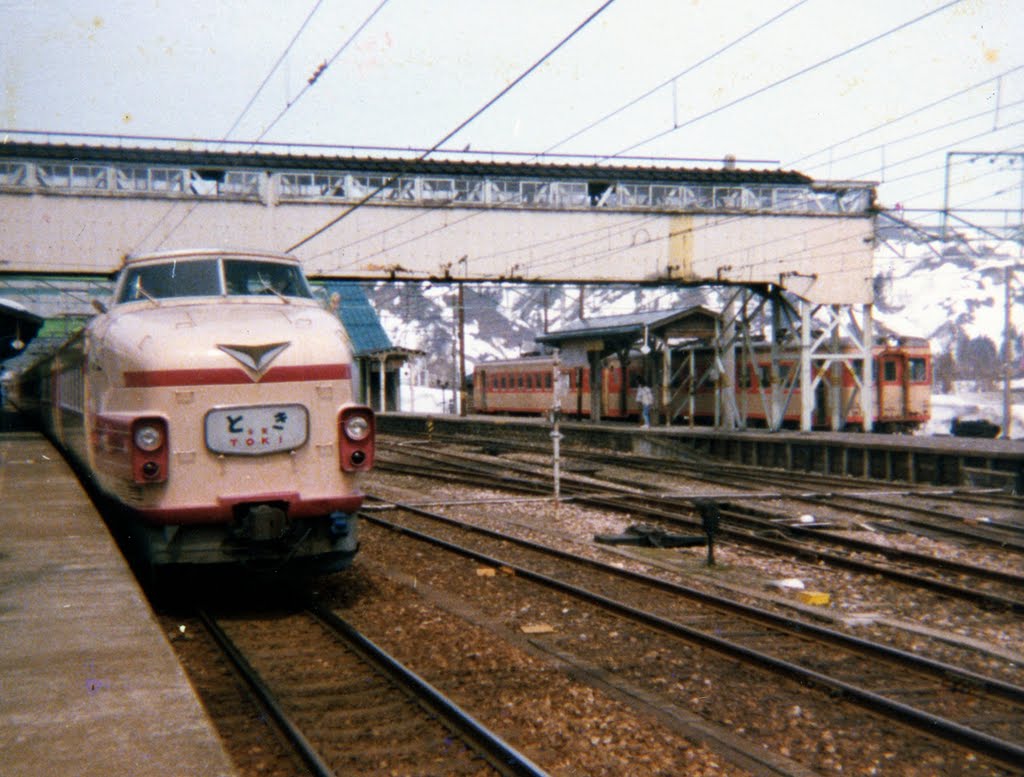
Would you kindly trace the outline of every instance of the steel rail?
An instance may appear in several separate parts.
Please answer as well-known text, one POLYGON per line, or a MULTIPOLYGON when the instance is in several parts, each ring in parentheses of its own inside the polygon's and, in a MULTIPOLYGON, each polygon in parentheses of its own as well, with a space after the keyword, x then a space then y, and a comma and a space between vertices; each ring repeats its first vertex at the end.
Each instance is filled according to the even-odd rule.
POLYGON ((270 713, 276 724, 286 737, 307 766, 318 777, 335 777, 335 773, 323 760, 319 754, 284 710, 266 684, 226 633, 205 610, 200 610, 197 614, 209 632, 257 697, 261 705, 270 713))
POLYGON ((512 777, 547 777, 547 773, 462 709, 457 704, 400 663, 382 648, 360 633, 334 612, 318 604, 309 604, 308 610, 328 628, 353 646, 379 670, 388 675, 400 685, 409 689, 448 725, 452 727, 486 757, 489 763, 502 774, 512 777))
MULTIPOLYGON (((771 468, 762 468, 725 461, 715 461, 713 474, 705 464, 683 461, 672 461, 630 453, 628 465, 649 471, 665 472, 667 466, 676 472, 712 483, 734 485, 736 478, 762 487, 767 480, 783 487, 803 487, 809 481, 842 489, 871 486, 872 481, 864 480, 853 482, 848 478, 814 472, 795 472, 771 468), (720 473, 729 473, 731 479, 722 478, 720 473)), ((950 527, 898 518, 908 523, 956 535, 966 535, 976 540, 1003 546, 1009 544, 1020 549, 1024 548, 1015 538, 1006 536, 1020 533, 1024 528, 1011 525, 994 524, 987 527, 950 527)), ((1024 507, 1024 498, 999 492, 990 495, 988 502, 980 502, 978 490, 963 492, 955 488, 944 488, 939 495, 932 487, 927 491, 911 489, 900 492, 915 499, 941 495, 966 503, 989 506, 1024 507)), ((878 506, 878 501, 861 494, 849 494, 842 491, 810 493, 799 491, 794 494, 781 494, 780 498, 810 501, 832 497, 855 500, 878 506)), ((623 456, 591 451, 575 451, 571 448, 562 448, 563 456, 583 456, 589 462, 598 461, 613 466, 624 466, 623 456)), ((950 513, 913 505, 901 505, 900 509, 921 515, 959 521, 960 517, 950 513)), ((541 446, 524 442, 503 442, 499 445, 511 450, 517 449, 544 454, 548 452, 541 446)), ((475 437, 467 438, 450 437, 451 442, 465 444, 469 442, 485 446, 495 446, 494 441, 475 437)), ((853 507, 862 514, 891 519, 897 518, 864 508, 853 507)))
POLYGON ((535 571, 415 530, 385 521, 375 516, 363 515, 370 521, 400 533, 483 563, 510 569, 520 577, 592 603, 668 634, 688 640, 749 663, 758 665, 844 697, 868 709, 882 713, 893 719, 932 735, 963 746, 1015 767, 1024 761, 1024 746, 1014 742, 1009 742, 837 679, 698 630, 535 571))
MULTIPOLYGON (((321 625, 338 638, 376 671, 388 677, 395 685, 406 690, 446 727, 463 738, 497 772, 505 777, 549 777, 547 773, 465 712, 456 704, 330 610, 313 602, 307 602, 304 607, 321 625)), ((284 710, 273 693, 224 630, 204 611, 198 611, 200 619, 310 769, 318 777, 335 777, 335 772, 328 766, 284 710)))
MULTIPOLYGON (((930 590, 951 597, 1017 612, 1024 612, 1024 601, 970 587, 898 570, 837 554, 720 525, 717 534, 741 543, 758 546, 772 551, 886 578, 896 582, 930 590)), ((1024 586, 1021 578, 998 571, 935 558, 931 556, 875 545, 858 540, 792 527, 783 527, 748 514, 748 508, 723 504, 732 516, 752 524, 755 529, 803 534, 817 541, 826 541, 897 560, 912 561, 917 563, 1007 584, 1024 586)), ((623 499, 656 500, 634 488, 612 496, 605 493, 595 495, 593 490, 576 480, 562 478, 562 493, 571 494, 575 503, 617 510, 626 510, 673 523, 692 527, 700 525, 697 519, 683 519, 675 512, 667 511, 680 507, 677 501, 663 502, 659 509, 623 503, 623 499)), ((531 493, 546 493, 538 484, 536 472, 532 473, 535 480, 528 482, 517 480, 507 474, 495 475, 492 468, 477 467, 477 478, 468 477, 464 468, 434 463, 432 472, 444 471, 449 478, 487 487, 505 485, 531 493)), ((404 468, 378 460, 377 468, 384 471, 407 471, 414 468, 404 468)))
MULTIPOLYGON (((964 574, 1024 588, 1024 577, 907 551, 890 548, 855 539, 835 535, 820 529, 813 529, 792 525, 780 526, 774 523, 761 523, 760 528, 780 531, 784 529, 788 533, 831 542, 865 552, 875 553, 896 560, 915 561, 921 564, 942 568, 958 574, 964 574)), ((658 504, 674 507, 681 501, 686 501, 685 497, 673 498, 641 492, 632 481, 625 482, 620 479, 603 478, 603 483, 621 487, 627 497, 643 494, 642 498, 650 500, 658 504)), ((787 520, 788 516, 744 506, 733 505, 726 500, 718 500, 734 512, 734 517, 752 521, 757 526, 761 519, 772 521, 787 520)), ((536 466, 518 462, 514 463, 505 462, 506 468, 523 473, 547 483, 551 477, 545 472, 538 472, 536 466)), ((800 496, 813 503, 817 503, 830 494, 792 495, 780 493, 777 498, 796 498, 800 496)), ((587 489, 586 481, 569 475, 564 478, 568 491, 576 487, 587 489)), ((487 465, 473 459, 469 459, 474 469, 482 473, 492 472, 487 465)), ((415 451, 415 455, 435 461, 442 455, 454 455, 415 451)), ((979 539, 975 532, 958 532, 940 528, 948 533, 979 539)), ((453 473, 459 471, 445 461, 437 467, 453 473)), ((514 484, 518 481, 507 475, 501 475, 501 481, 514 484)), ((619 460, 615 460, 619 466, 626 466, 619 460)), ((987 541, 994 542, 990 537, 982 537, 987 541)), ((839 494, 843 498, 854 498, 839 494)), ((893 516, 882 516, 891 520, 893 516)), ((1007 606, 1003 601, 999 606, 1007 606)))
MULTIPOLYGON (((1015 703, 1024 705, 1024 687, 1009 683, 912 653, 750 605, 656 577, 622 568, 525 539, 508 535, 421 508, 397 502, 388 502, 391 506, 462 530, 504 542, 565 561, 588 567, 615 577, 645 585, 775 627, 789 630, 879 658, 910 664, 916 669, 938 679, 954 680, 1015 703)), ((373 523, 398 531, 407 529, 374 515, 362 514, 373 523)))

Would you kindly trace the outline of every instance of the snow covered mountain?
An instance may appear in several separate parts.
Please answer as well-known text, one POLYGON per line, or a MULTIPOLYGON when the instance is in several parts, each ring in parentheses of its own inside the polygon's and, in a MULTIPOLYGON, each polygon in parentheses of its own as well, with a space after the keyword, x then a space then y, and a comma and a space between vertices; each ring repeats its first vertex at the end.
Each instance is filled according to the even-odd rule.
MULTIPOLYGON (((1013 378, 1020 387, 1024 382, 1024 255, 1018 243, 955 235, 943 242, 938 234, 880 218, 875 263, 875 332, 926 338, 931 342, 934 359, 933 420, 926 433, 947 434, 951 418, 982 418, 1001 425, 1006 281, 1010 278, 1011 339, 1014 356, 1013 378)), ((472 284, 463 289, 466 333, 465 356, 467 374, 482 360, 516 357, 532 348, 534 336, 579 320, 581 309, 586 318, 645 310, 665 310, 698 304, 720 311, 723 305, 723 291, 714 287, 695 288, 612 286, 563 286, 472 284)), ((366 290, 394 344, 421 350, 429 355, 418 363, 416 375, 406 377, 422 387, 450 387, 456 383, 458 293, 454 285, 391 282, 374 284, 366 290)), ((1018 388, 1015 392, 1011 436, 1024 439, 1024 393, 1018 388)))
MULTIPOLYGON (((1011 285, 1011 329, 1017 376, 1024 375, 1021 359, 1024 349, 1024 269, 1015 244, 934 240, 909 229, 894 227, 880 233, 875 265, 875 318, 879 331, 930 339, 936 359, 936 391, 952 392, 954 380, 973 382, 975 390, 990 391, 1001 378, 1007 268, 1016 268, 1011 285)), ((467 373, 478 360, 515 357, 532 345, 533 336, 579 319, 581 306, 586 317, 702 304, 717 310, 721 307, 721 291, 713 287, 695 289, 594 286, 480 285, 466 285, 464 295, 467 373)), ((430 353, 425 363, 432 382, 450 379, 455 356, 457 290, 445 284, 378 283, 367 290, 394 344, 430 353)))

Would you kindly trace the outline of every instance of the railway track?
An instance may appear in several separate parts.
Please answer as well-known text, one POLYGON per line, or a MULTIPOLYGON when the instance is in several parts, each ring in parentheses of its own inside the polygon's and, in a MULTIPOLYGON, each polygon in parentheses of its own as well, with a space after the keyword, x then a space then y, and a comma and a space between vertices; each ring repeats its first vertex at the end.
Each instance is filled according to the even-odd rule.
MULTIPOLYGON (((774 489, 772 496, 816 507, 830 501, 848 511, 870 519, 898 522, 901 528, 960 539, 965 541, 1024 551, 1024 521, 985 520, 972 524, 966 523, 963 513, 914 502, 943 500, 955 506, 977 508, 981 510, 1004 510, 1024 516, 1024 498, 999 491, 980 491, 976 489, 906 488, 879 492, 876 484, 869 481, 809 472, 793 472, 718 461, 711 462, 682 458, 672 460, 631 453, 627 456, 599 451, 582 451, 564 448, 561 453, 569 466, 620 468, 681 477, 717 486, 751 488, 757 494, 763 494, 766 487, 774 489)), ((462 447, 475 445, 487 454, 500 455, 504 452, 522 452, 548 457, 551 451, 538 445, 504 440, 498 441, 479 438, 447 438, 445 442, 462 447)))
MULTIPOLYGON (((988 607, 1024 613, 1024 602, 1019 593, 1024 590, 1024 576, 976 565, 903 550, 830 531, 800 525, 789 515, 751 506, 742 494, 715 498, 724 519, 718 531, 720 537, 782 555, 875 576, 988 607)), ((446 450, 425 450, 420 446, 394 446, 386 443, 379 446, 387 453, 378 459, 379 470, 443 477, 476 486, 504 488, 534 494, 551 494, 551 471, 538 465, 446 450)), ((673 527, 699 531, 702 523, 695 513, 692 496, 675 496, 633 480, 590 477, 569 473, 561 480, 561 493, 579 503, 624 512, 673 527)), ((628 462, 618 461, 617 467, 632 465, 628 462)))
MULTIPOLYGON (((624 570, 549 547, 514 538, 441 515, 405 505, 391 503, 365 515, 367 521, 420 542, 425 542, 542 586, 673 639, 706 648, 732 659, 817 689, 818 716, 838 697, 901 725, 914 727, 928 741, 963 747, 1003 765, 1019 766, 1024 760, 1024 688, 886 646, 832 631, 673 583, 624 570), (401 515, 399 521, 381 518, 382 511, 401 515)), ((653 648, 647 644, 646 653, 671 652, 671 647, 653 648)), ((843 712, 848 727, 850 713, 843 712)))
POLYGON ((546 773, 327 608, 312 603, 305 611, 266 617, 218 617, 202 611, 199 619, 312 775, 352 774, 371 775, 417 774, 530 776, 537 777, 546 773))

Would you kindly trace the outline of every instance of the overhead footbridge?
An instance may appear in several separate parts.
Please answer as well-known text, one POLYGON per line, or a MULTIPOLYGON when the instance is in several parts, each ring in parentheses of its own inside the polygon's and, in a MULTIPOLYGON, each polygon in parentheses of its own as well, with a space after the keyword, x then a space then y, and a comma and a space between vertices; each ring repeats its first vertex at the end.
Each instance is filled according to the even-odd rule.
MULTIPOLYGON (((726 285, 770 301, 766 314, 773 322, 771 337, 790 339, 805 352, 803 375, 813 381, 812 360, 846 364, 862 386, 862 402, 871 403, 870 349, 875 209, 873 184, 861 182, 821 182, 794 171, 738 169, 731 161, 713 167, 505 162, 477 157, 470 161, 298 153, 293 149, 223 151, 217 142, 157 143, 150 147, 14 142, 0 143, 0 273, 10 279, 22 274, 104 276, 116 270, 127 253, 195 247, 255 247, 289 251, 298 256, 311 276, 344 279, 444 280, 458 282, 604 283, 726 285), (847 347, 842 355, 834 345, 841 340, 858 342, 865 369, 853 369, 847 347)), ((737 297, 723 325, 722 350, 726 356, 750 335, 747 297, 737 297)))

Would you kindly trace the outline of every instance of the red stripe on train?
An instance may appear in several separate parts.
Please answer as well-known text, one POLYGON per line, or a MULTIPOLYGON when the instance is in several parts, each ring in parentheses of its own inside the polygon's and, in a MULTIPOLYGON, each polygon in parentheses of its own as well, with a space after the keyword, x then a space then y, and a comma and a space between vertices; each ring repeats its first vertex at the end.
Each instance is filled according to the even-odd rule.
POLYGON ((184 369, 168 370, 128 371, 124 373, 125 386, 129 388, 149 388, 206 385, 239 385, 259 383, 301 382, 331 380, 346 380, 351 378, 351 365, 346 363, 337 364, 305 365, 271 367, 262 377, 253 378, 245 371, 239 368, 184 369))

